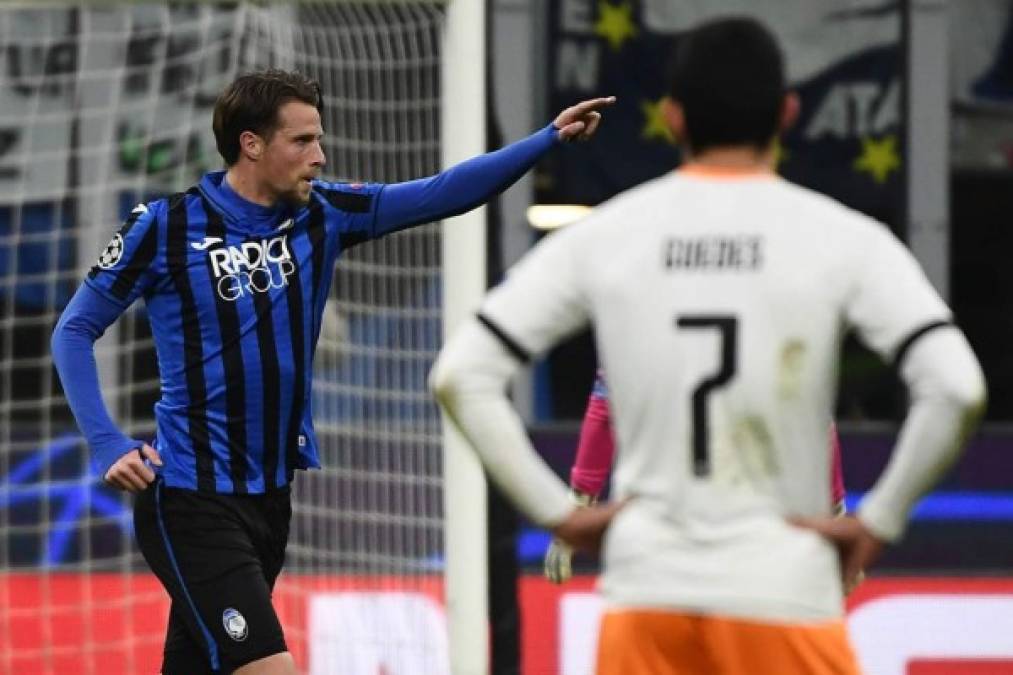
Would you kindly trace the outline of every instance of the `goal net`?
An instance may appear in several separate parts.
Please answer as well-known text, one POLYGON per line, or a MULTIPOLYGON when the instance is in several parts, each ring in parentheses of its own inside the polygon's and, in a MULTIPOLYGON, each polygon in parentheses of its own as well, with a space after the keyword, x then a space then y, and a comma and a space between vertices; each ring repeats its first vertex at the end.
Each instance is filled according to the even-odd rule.
MULTIPOLYGON (((0 673, 156 673, 169 601, 133 545, 130 498, 103 486, 89 468, 88 453, 67 408, 49 356, 49 336, 65 304, 120 222, 137 202, 182 190, 220 163, 209 126, 212 105, 220 89, 241 72, 267 66, 299 70, 321 81, 328 178, 388 182, 432 174, 440 169, 441 37, 446 15, 440 3, 421 1, 356 2, 230 3, 24 3, 0 8, 0 673)), ((442 605, 443 487, 439 418, 426 389, 426 376, 441 337, 441 263, 439 231, 433 224, 350 250, 339 261, 316 358, 313 409, 324 469, 297 476, 288 560, 274 595, 290 648, 306 673, 449 673, 442 605)), ((143 303, 139 302, 97 343, 96 352, 106 403, 125 433, 149 440, 154 432, 152 407, 159 394, 158 368, 143 303)))

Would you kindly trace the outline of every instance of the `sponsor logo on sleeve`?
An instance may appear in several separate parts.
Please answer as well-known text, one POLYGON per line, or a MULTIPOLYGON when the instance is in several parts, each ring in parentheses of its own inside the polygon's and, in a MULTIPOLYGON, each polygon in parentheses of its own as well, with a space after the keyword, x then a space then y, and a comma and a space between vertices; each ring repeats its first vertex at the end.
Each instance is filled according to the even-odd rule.
POLYGON ((100 255, 97 263, 99 268, 107 270, 112 268, 121 260, 124 250, 124 239, 118 232, 111 240, 100 255))

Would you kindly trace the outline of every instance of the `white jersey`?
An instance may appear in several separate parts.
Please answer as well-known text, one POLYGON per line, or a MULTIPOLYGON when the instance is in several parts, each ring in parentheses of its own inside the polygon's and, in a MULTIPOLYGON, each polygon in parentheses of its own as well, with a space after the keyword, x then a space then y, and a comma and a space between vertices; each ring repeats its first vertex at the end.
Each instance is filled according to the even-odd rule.
POLYGON ((847 329, 855 328, 864 342, 890 362, 919 331, 948 323, 952 316, 906 248, 882 225, 830 199, 769 174, 728 177, 676 172, 636 187, 598 208, 585 220, 543 242, 484 303, 480 316, 522 351, 536 354, 592 323, 604 372, 608 373, 618 451, 612 489, 615 499, 635 498, 618 516, 607 536, 601 588, 609 605, 620 607, 663 607, 761 619, 812 620, 841 616, 842 601, 836 552, 815 533, 787 525, 784 516, 830 514, 829 460, 826 440, 835 396, 840 346, 847 329))

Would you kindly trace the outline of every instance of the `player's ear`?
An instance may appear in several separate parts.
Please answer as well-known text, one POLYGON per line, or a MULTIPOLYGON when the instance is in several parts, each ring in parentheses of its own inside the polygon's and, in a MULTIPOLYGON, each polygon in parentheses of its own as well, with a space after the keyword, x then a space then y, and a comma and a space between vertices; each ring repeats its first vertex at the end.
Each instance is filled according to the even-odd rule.
POLYGON ((800 100, 798 94, 792 90, 786 93, 782 102, 779 123, 779 132, 783 133, 792 127, 797 120, 800 113, 800 100))
POLYGON ((684 137, 685 125, 685 118, 682 106, 679 102, 666 95, 661 102, 661 113, 666 124, 677 140, 684 137))
POLYGON ((239 144, 241 153, 249 159, 255 161, 259 159, 263 152, 264 142, 260 136, 252 131, 247 130, 240 133, 239 144))

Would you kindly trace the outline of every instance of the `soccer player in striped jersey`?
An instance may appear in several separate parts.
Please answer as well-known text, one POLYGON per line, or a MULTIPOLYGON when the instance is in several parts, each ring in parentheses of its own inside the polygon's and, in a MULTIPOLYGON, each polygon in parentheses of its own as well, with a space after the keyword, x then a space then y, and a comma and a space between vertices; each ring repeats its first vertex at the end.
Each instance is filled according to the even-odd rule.
POLYGON ((663 114, 687 153, 679 170, 640 185, 599 206, 583 221, 542 240, 485 299, 478 315, 449 338, 430 376, 438 399, 502 489, 530 518, 573 546, 594 549, 604 540, 600 589, 605 605, 598 644, 597 675, 855 675, 859 669, 843 623, 844 587, 903 531, 914 504, 954 461, 984 408, 985 385, 979 364, 948 309, 907 249, 881 224, 817 193, 783 181, 774 171, 774 140, 798 113, 798 99, 786 90, 781 52, 770 32, 753 19, 729 18, 707 23, 679 37, 663 114), (575 509, 565 483, 539 458, 506 394, 506 383, 524 360, 593 325, 602 366, 607 374, 617 446, 611 504, 575 509), (841 344, 848 329, 896 367, 909 390, 908 412, 885 470, 852 516, 832 517, 826 435, 831 422, 841 344))
POLYGON ((586 101, 562 112, 549 126, 496 152, 476 157, 432 177, 398 184, 344 184, 320 180, 323 163, 319 84, 293 72, 267 71, 240 76, 218 97, 212 118, 216 142, 227 169, 207 174, 186 192, 137 206, 102 254, 62 315, 52 339, 53 356, 73 413, 93 452, 95 466, 109 484, 138 494, 133 517, 141 551, 172 598, 162 669, 165 675, 208 673, 296 673, 269 596, 283 563, 291 513, 289 486, 296 471, 320 466, 309 408, 313 354, 336 260, 345 249, 393 232, 468 211, 507 187, 559 142, 591 137, 610 98, 586 101), (153 332, 161 377, 161 397, 155 408, 157 432, 152 446, 120 433, 102 403, 92 344, 132 302, 143 296, 153 332))
MULTIPOLYGON (((581 426, 574 464, 571 469, 569 482, 571 499, 579 506, 596 504, 611 471, 615 455, 615 446, 608 400, 608 389, 603 371, 599 368, 590 393, 581 426)), ((545 554, 543 568, 546 579, 558 584, 565 582, 572 576, 572 547, 554 536, 545 554)), ((845 493, 839 440, 835 425, 831 425, 829 436, 831 459, 831 499, 836 515, 846 514, 845 493)))

